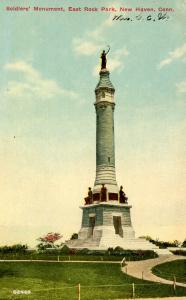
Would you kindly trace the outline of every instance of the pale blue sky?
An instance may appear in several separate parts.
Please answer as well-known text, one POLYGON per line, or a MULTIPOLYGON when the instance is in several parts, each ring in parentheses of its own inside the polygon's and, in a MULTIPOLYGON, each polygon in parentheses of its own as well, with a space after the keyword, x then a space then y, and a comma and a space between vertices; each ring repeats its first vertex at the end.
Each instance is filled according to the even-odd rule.
POLYGON ((134 7, 174 7, 175 11, 168 22, 112 22, 109 13, 15 12, 6 12, 3 8, 7 5, 28 5, 26 1, 17 0, 7 1, 3 0, 0 4, 0 122, 1 197, 0 212, 1 218, 0 231, 1 235, 0 243, 24 241, 32 244, 39 235, 52 230, 59 231, 67 237, 70 233, 78 231, 81 223, 81 212, 79 208, 87 191, 87 186, 93 186, 95 171, 95 133, 94 90, 99 76, 96 67, 99 63, 99 55, 103 48, 110 44, 111 48, 108 58, 108 66, 111 72, 111 80, 116 89, 115 131, 116 145, 116 162, 118 183, 123 185, 133 207, 132 218, 137 235, 146 234, 166 239, 184 239, 185 217, 186 210, 185 201, 185 121, 186 76, 185 72, 186 52, 186 6, 185 1, 162 0, 120 1, 54 1, 29 1, 30 6, 83 6, 99 7, 109 5, 134 7))

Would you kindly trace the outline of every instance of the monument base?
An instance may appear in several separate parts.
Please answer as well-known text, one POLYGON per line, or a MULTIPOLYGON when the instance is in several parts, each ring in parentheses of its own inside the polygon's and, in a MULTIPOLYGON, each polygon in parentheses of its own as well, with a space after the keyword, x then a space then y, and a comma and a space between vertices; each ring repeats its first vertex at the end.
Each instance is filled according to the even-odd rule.
POLYGON ((153 250, 155 251, 159 248, 144 239, 138 239, 140 238, 134 239, 130 239, 114 238, 112 237, 106 240, 103 238, 104 239, 99 239, 91 238, 84 240, 76 239, 78 240, 71 240, 67 242, 66 243, 67 246, 72 249, 86 249, 84 248, 91 250, 106 250, 109 248, 114 248, 119 246, 125 250, 153 250))
POLYGON ((66 243, 67 246, 71 248, 78 248, 76 249, 87 248, 93 250, 105 250, 109 248, 114 248, 118 246, 124 249, 128 249, 135 250, 139 249, 144 250, 152 250, 157 248, 157 247, 144 239, 135 239, 135 233, 132 226, 131 222, 130 211, 131 206, 127 204, 121 204, 115 201, 108 201, 110 202, 98 203, 82 206, 81 209, 83 210, 82 225, 80 230, 78 234, 78 240, 71 240, 66 243))

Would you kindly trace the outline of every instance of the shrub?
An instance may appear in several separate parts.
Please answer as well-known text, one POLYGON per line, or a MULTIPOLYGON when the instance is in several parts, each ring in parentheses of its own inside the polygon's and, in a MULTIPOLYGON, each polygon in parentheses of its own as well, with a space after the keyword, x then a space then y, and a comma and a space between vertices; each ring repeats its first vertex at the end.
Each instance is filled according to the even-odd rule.
POLYGON ((182 247, 186 247, 186 239, 185 239, 182 244, 182 247))
POLYGON ((60 250, 60 254, 70 254, 71 250, 67 245, 64 245, 60 250))
POLYGON ((77 233, 73 233, 70 239, 71 240, 79 239, 78 238, 78 234, 77 233))
POLYGON ((85 248, 81 248, 83 249, 78 249, 76 253, 82 255, 87 255, 89 251, 89 249, 85 248))
POLYGON ((9 253, 25 253, 28 248, 28 246, 26 245, 18 244, 14 244, 16 245, 8 246, 4 246, 0 247, 0 253, 4 253, 2 254, 9 253))
POLYGON ((171 252, 176 255, 186 256, 186 250, 178 249, 180 250, 172 250, 171 252))

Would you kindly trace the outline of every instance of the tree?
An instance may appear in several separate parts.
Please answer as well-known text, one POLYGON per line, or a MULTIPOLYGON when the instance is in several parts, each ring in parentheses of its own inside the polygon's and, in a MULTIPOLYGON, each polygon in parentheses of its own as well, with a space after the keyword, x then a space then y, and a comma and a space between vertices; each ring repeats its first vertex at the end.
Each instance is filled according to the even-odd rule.
POLYGON ((186 247, 186 239, 185 239, 182 244, 182 247, 186 247))
POLYGON ((70 239, 71 240, 79 239, 78 238, 78 234, 77 233, 73 233, 70 239))
POLYGON ((180 247, 178 246, 182 243, 180 241, 176 240, 174 240, 173 245, 174 243, 175 247, 180 247))
POLYGON ((41 242, 38 246, 39 249, 43 249, 43 250, 47 248, 52 248, 56 247, 54 245, 54 243, 63 237, 62 236, 62 235, 58 233, 57 233, 49 232, 51 233, 46 233, 48 234, 42 237, 40 237, 37 239, 41 242))
POLYGON ((18 244, 14 244, 16 245, 8 246, 4 246, 0 247, 0 253, 25 253, 28 248, 28 246, 26 245, 18 244))

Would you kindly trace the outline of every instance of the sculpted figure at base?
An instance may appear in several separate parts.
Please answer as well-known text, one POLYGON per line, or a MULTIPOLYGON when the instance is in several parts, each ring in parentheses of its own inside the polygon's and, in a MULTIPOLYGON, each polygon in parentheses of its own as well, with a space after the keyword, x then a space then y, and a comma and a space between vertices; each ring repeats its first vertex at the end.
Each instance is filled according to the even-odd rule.
POLYGON ((102 185, 101 192, 101 196, 100 194, 101 197, 100 196, 101 201, 102 202, 107 201, 107 189, 103 183, 102 185))
POLYGON ((120 203, 127 203, 128 199, 128 197, 126 197, 126 195, 123 190, 123 186, 121 186, 120 189, 119 193, 120 197, 120 203))
POLYGON ((92 191, 90 186, 88 189, 88 196, 84 198, 85 200, 85 204, 87 205, 88 204, 92 204, 93 200, 93 196, 92 191))

